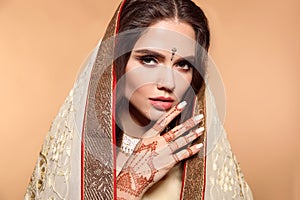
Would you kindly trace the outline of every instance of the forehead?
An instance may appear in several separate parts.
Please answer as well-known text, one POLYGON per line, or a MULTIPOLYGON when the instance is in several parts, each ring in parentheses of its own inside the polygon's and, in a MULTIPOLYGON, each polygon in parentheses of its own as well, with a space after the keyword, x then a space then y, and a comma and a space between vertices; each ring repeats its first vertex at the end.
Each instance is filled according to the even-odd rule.
POLYGON ((171 51, 175 48, 177 49, 176 53, 180 56, 184 57, 187 56, 191 56, 195 54, 196 41, 195 40, 195 33, 193 29, 189 24, 181 22, 175 21, 167 21, 163 20, 151 26, 145 30, 134 46, 134 50, 141 49, 157 49, 167 51, 171 51))

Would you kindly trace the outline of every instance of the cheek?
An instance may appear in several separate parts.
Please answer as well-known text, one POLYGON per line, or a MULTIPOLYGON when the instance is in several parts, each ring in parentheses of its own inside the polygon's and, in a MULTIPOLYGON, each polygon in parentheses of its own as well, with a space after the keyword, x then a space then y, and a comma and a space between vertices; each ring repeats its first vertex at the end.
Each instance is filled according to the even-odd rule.
POLYGON ((137 63, 132 60, 131 56, 125 68, 125 73, 122 78, 124 79, 124 85, 125 97, 128 99, 130 99, 134 92, 143 84, 141 79, 139 77, 144 75, 140 73, 135 69, 137 69, 137 63))
POLYGON ((178 72, 175 74, 175 83, 176 85, 175 92, 178 99, 182 99, 183 96, 187 90, 191 87, 192 75, 192 69, 191 72, 186 73, 182 73, 178 72))
POLYGON ((156 83, 160 73, 159 68, 150 68, 142 67, 138 66, 138 63, 128 63, 128 64, 126 68, 126 72, 124 76, 125 84, 125 96, 127 97, 137 92, 143 92, 143 93, 152 91, 148 88, 152 86, 156 83), (129 65, 132 64, 134 65, 129 65))
POLYGON ((145 96, 145 97, 152 93, 154 80, 149 77, 149 72, 147 72, 140 68, 136 68, 136 69, 128 71, 125 75, 124 77, 125 79, 125 90, 124 88, 125 93, 125 97, 129 100, 131 100, 132 97, 136 98, 137 96, 138 95, 145 96), (148 73, 148 77, 147 75, 148 73))

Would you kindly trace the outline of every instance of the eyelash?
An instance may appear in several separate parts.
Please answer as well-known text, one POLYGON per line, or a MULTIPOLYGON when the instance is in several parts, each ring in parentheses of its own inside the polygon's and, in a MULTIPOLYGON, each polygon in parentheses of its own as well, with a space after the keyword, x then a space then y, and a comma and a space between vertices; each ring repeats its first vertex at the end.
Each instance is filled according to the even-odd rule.
POLYGON ((179 70, 187 71, 191 70, 193 67, 193 65, 189 62, 185 60, 181 61, 178 62, 178 64, 177 62, 175 66, 177 66, 181 69, 179 70))
POLYGON ((144 56, 140 56, 136 58, 143 64, 146 65, 154 65, 158 64, 158 61, 154 56, 148 55, 144 56), (155 63, 150 64, 151 61, 154 61, 155 63))
MULTIPOLYGON (((137 59, 144 65, 151 66, 159 64, 158 63, 158 59, 154 56, 150 55, 147 55, 143 56, 138 56, 137 59), (150 63, 153 62, 155 63, 150 63)), ((178 67, 180 71, 181 70, 186 72, 192 69, 193 67, 193 65, 189 62, 187 60, 183 60, 178 62, 175 64, 175 67, 178 67)))

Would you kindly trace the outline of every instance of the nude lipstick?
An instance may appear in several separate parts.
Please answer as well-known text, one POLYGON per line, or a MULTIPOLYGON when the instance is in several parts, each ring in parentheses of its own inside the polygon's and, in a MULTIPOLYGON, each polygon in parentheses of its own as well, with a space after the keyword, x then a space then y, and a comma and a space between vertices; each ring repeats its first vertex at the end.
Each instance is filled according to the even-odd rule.
POLYGON ((170 97, 158 96, 160 97, 150 98, 149 99, 149 100, 152 106, 159 110, 168 110, 172 107, 174 100, 174 99, 170 97))

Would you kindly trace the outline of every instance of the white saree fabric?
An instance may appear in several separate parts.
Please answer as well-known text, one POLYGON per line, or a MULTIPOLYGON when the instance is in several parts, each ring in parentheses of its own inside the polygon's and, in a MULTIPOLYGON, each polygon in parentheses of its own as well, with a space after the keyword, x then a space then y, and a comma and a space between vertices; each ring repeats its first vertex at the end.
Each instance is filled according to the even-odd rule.
POLYGON ((253 199, 251 191, 248 185, 245 180, 240 168, 237 160, 231 149, 227 136, 221 121, 218 116, 216 107, 214 99, 209 89, 207 87, 206 92, 206 105, 207 113, 206 117, 207 122, 206 126, 207 130, 207 144, 206 169, 206 180, 205 199, 210 200, 244 199, 250 200, 253 199))
MULTIPOLYGON (((81 199, 81 137, 87 94, 91 71, 99 46, 99 44, 88 59, 75 84, 58 113, 52 124, 41 150, 35 169, 25 195, 25 200, 37 199, 46 200, 77 200, 81 199)), ((205 200, 230 200, 234 199, 241 200, 249 200, 253 199, 250 189, 245 181, 236 158, 232 152, 223 127, 218 117, 213 97, 209 92, 209 88, 206 89, 207 125, 207 140, 206 173, 205 200)), ((179 199, 181 184, 181 177, 175 168, 163 184, 159 184, 161 188, 154 190, 155 195, 149 195, 143 200, 160 199, 179 199)))
POLYGON ((24 199, 29 200, 37 199, 44 200, 68 200, 66 199, 77 200, 81 199, 81 141, 84 115, 91 70, 93 66, 100 43, 98 44, 85 63, 73 87, 59 111, 50 128, 49 132, 46 137, 28 187, 24 199))

